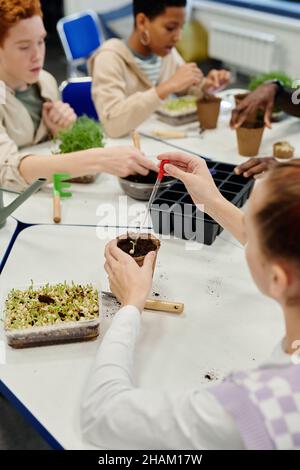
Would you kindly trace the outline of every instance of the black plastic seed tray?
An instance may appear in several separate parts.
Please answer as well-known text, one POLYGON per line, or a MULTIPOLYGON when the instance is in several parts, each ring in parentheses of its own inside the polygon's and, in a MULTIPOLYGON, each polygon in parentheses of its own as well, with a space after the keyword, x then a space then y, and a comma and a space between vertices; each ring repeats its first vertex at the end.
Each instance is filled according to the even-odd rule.
MULTIPOLYGON (((210 246, 223 229, 216 221, 196 207, 182 182, 176 180, 169 188, 159 193, 158 197, 155 199, 151 208, 151 215, 154 231, 165 235, 172 234, 176 237, 188 240, 193 240, 210 246)), ((207 161, 208 168, 210 169, 215 182, 223 196, 237 207, 242 207, 250 196, 254 183, 253 179, 248 179, 243 176, 237 176, 234 172, 235 165, 228 164, 212 161, 207 161)))

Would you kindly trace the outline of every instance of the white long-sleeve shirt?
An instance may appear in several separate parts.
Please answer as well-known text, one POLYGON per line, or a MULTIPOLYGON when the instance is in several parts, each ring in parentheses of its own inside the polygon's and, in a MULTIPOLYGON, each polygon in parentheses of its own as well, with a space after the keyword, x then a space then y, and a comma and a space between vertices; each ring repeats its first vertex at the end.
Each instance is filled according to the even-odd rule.
MULTIPOLYGON (((119 310, 103 340, 98 352, 95 363, 90 373, 81 408, 81 421, 84 438, 93 444, 108 449, 158 449, 194 449, 198 450, 213 449, 229 449, 242 450, 244 446, 237 427, 234 421, 209 390, 193 388, 185 391, 155 391, 138 388, 133 383, 132 377, 135 346, 139 332, 141 314, 135 306, 126 306, 119 310)), ((281 350, 275 362, 288 361, 281 350)))

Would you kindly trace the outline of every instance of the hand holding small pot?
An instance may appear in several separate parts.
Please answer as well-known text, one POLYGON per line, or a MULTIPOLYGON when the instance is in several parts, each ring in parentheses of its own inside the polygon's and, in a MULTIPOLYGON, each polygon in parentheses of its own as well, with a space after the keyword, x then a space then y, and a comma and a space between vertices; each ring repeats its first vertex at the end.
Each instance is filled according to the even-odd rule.
POLYGON ((229 84, 231 79, 231 75, 229 71, 224 69, 220 70, 212 69, 207 75, 205 79, 204 86, 204 90, 206 93, 210 93, 223 89, 229 84))
POLYGON ((177 178, 183 182, 196 205, 205 205, 206 209, 213 205, 215 201, 220 199, 222 197, 216 185, 204 159, 186 154, 182 153, 164 153, 157 158, 161 160, 169 159, 171 163, 164 166, 165 173, 170 176, 177 178))
POLYGON ((110 288, 112 292, 117 298, 123 306, 128 305, 134 305, 142 312, 144 306, 152 285, 153 265, 155 258, 155 252, 150 252, 145 258, 143 266, 139 267, 135 260, 130 256, 117 247, 117 240, 114 240, 106 245, 105 254, 106 261, 105 268, 109 278, 110 288))
POLYGON ((265 114, 264 115, 264 123, 266 127, 271 128, 271 116, 273 111, 277 86, 274 84, 263 84, 243 99, 237 107, 233 110, 231 119, 230 126, 235 129, 239 128, 243 123, 247 121, 248 116, 249 116, 259 109, 263 109, 265 114))

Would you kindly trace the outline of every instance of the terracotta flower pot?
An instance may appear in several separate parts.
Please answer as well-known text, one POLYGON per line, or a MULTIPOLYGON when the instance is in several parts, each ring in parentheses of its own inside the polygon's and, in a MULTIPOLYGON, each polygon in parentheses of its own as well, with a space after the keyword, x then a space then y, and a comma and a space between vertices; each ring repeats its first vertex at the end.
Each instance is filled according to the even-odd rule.
POLYGON ((198 119, 202 129, 215 129, 217 126, 218 119, 220 111, 221 99, 213 95, 206 95, 197 102, 197 107, 198 119))
POLYGON ((264 130, 264 126, 259 123, 253 124, 247 123, 242 126, 236 130, 239 154, 242 156, 250 157, 254 157, 258 154, 264 130))
POLYGON ((146 255, 151 251, 155 251, 155 259, 153 265, 153 274, 155 268, 157 256, 158 252, 160 248, 160 242, 154 235, 147 233, 143 233, 139 234, 131 232, 127 233, 117 237, 117 244, 120 249, 126 253, 133 257, 133 258, 140 267, 143 266, 146 255), (128 253, 133 249, 133 244, 129 241, 135 241, 137 238, 137 243, 135 247, 135 254, 128 253))
MULTIPOLYGON (((254 110, 248 115, 245 122, 248 123, 255 123, 257 120, 258 114, 258 110, 254 110)), ((242 93, 234 95, 236 107, 250 94, 248 91, 247 93, 242 93)))

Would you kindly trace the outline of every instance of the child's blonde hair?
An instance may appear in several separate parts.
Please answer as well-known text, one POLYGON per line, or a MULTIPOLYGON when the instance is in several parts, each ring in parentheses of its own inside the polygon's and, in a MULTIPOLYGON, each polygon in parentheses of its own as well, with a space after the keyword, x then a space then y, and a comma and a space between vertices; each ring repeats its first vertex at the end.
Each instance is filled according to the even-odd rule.
POLYGON ((0 0, 0 47, 2 47, 11 27, 17 24, 20 20, 30 18, 36 15, 43 16, 42 13, 41 5, 39 0, 0 0))

